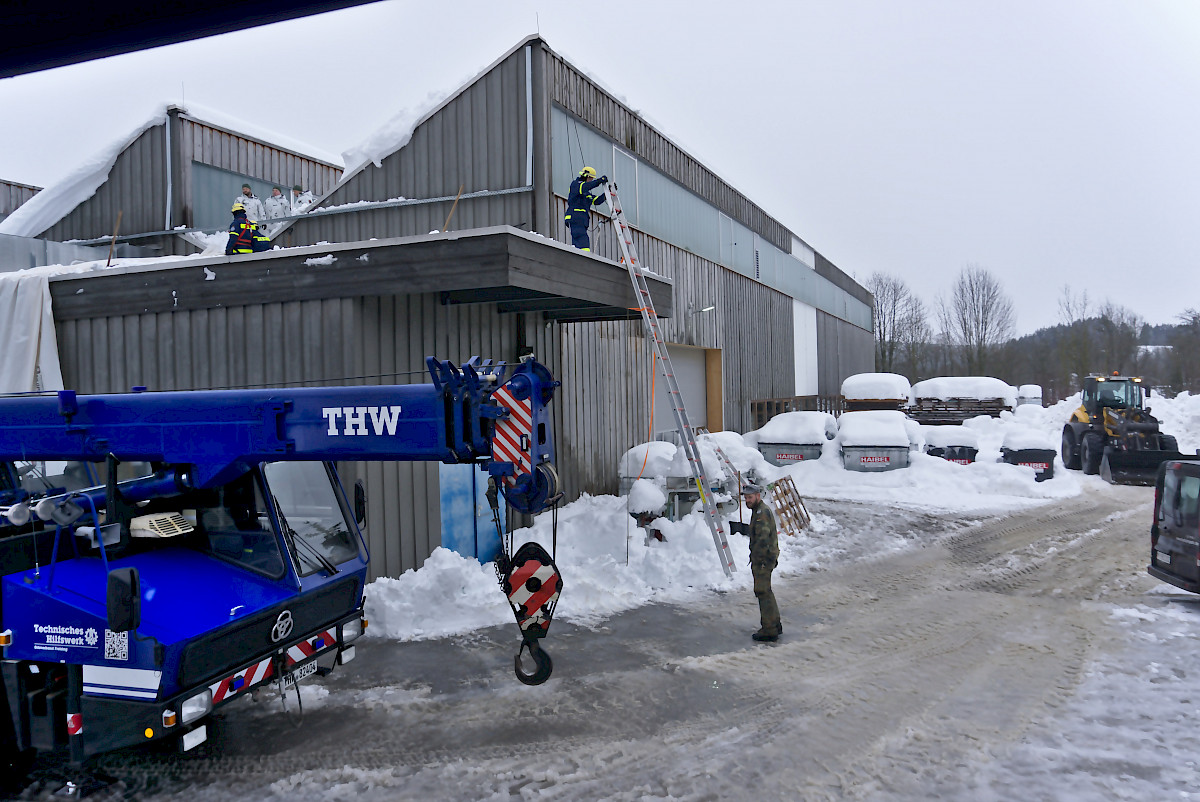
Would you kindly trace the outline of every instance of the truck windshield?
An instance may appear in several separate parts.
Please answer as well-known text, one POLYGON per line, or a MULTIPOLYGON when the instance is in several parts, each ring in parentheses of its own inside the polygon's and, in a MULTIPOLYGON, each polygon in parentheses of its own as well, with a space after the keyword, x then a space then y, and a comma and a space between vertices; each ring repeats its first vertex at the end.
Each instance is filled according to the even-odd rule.
POLYGON ((217 490, 196 492, 196 505, 196 519, 207 540, 209 550, 216 556, 274 578, 284 576, 285 565, 255 473, 251 471, 217 490))
POLYGON ((356 538, 352 534, 324 463, 316 462, 279 462, 265 465, 264 470, 268 485, 287 524, 295 534, 289 536, 300 541, 292 549, 301 576, 328 569, 327 563, 333 567, 359 556, 356 538))

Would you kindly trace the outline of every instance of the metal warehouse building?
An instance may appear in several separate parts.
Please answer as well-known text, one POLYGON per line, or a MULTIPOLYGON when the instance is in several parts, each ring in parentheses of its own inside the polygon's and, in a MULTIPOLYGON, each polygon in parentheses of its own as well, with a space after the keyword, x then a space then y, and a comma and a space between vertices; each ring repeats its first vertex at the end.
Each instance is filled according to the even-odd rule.
MULTIPOLYGON (((277 243, 307 248, 154 265, 52 280, 51 288, 65 383, 84 392, 112 392, 140 383, 153 389, 422 381, 425 355, 463 361, 473 355, 508 361, 532 351, 564 384, 553 405, 560 470, 568 497, 616 491, 618 458, 651 432, 652 355, 625 271, 612 262, 617 247, 608 224, 593 229, 593 254, 571 249, 563 222, 567 186, 585 162, 618 183, 643 262, 655 274, 652 290, 695 426, 746 431, 753 399, 837 393, 843 377, 873 369, 871 295, 797 236, 568 63, 538 37, 529 37, 403 132, 337 180, 336 167, 293 153, 281 161, 268 144, 224 130, 223 145, 206 150, 200 122, 173 111, 155 146, 126 148, 143 185, 133 192, 117 168, 98 192, 41 235, 82 239, 105 234, 120 208, 134 223, 121 229, 174 253, 191 247, 165 231, 177 225, 201 227, 211 205, 227 220, 229 203, 244 178, 256 186, 302 182, 323 196, 275 237, 277 243), (214 169, 230 173, 214 184, 202 184, 214 169)), ((366 479, 370 501, 368 535, 377 575, 394 575, 418 565, 443 542, 469 552, 464 531, 489 524, 485 508, 463 517, 451 500, 479 486, 469 466, 370 464, 348 468, 366 479)), ((659 399, 654 431, 674 428, 667 406, 659 399)))

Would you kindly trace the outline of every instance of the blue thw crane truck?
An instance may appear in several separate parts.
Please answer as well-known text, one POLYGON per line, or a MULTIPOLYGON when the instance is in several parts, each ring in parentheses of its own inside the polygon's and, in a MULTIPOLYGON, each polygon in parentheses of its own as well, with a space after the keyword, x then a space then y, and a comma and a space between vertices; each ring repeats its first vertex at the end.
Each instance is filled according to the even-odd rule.
MULTIPOLYGON (((550 509, 560 498, 547 406, 559 383, 532 357, 515 367, 473 360, 461 366, 429 359, 430 384, 176 392, 80 395, 70 391, 0 397, 0 775, 22 777, 38 752, 57 752, 75 766, 111 750, 172 738, 185 751, 205 741, 209 714, 267 682, 285 690, 311 674, 349 662, 365 626, 364 595, 369 556, 359 528, 365 521, 366 497, 361 481, 348 499, 335 470, 335 461, 435 461, 483 465, 511 509, 528 514, 550 509)), ((498 558, 497 573, 522 631, 515 672, 524 683, 536 684, 548 678, 552 663, 537 643, 545 634, 562 585, 551 555, 532 541, 498 558), (537 668, 530 674, 521 669, 525 649, 537 668)))

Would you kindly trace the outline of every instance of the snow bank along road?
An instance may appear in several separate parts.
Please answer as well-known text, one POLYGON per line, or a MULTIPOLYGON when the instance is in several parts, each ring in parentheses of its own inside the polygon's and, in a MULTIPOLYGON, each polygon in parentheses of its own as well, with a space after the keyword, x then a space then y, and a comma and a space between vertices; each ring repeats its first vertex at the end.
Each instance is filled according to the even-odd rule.
MULTIPOLYGON (((306 687, 303 723, 296 728, 278 714, 278 698, 261 698, 228 708, 207 746, 183 757, 126 753, 105 758, 100 766, 125 780, 117 793, 133 798, 206 800, 253 799, 1015 799, 1200 798, 1195 780, 1124 762, 1077 761, 1069 784, 1020 760, 1022 744, 1056 739, 1065 725, 1076 738, 1091 737, 1074 697, 1094 659, 1130 651, 1129 636, 1111 623, 1114 608, 1176 604, 1164 595, 1144 595, 1157 584, 1145 574, 1152 490, 1094 484, 1081 496, 1009 515, 968 521, 847 502, 813 502, 812 507, 845 525, 897 532, 915 541, 912 549, 776 581, 786 634, 777 645, 751 642, 758 609, 750 592, 712 593, 693 606, 644 606, 589 630, 556 623, 547 646, 556 661, 554 677, 541 688, 522 687, 511 675, 514 627, 489 630, 459 639, 405 643, 369 640, 354 664, 306 687)), ((1113 717, 1107 730, 1131 726, 1113 717)))

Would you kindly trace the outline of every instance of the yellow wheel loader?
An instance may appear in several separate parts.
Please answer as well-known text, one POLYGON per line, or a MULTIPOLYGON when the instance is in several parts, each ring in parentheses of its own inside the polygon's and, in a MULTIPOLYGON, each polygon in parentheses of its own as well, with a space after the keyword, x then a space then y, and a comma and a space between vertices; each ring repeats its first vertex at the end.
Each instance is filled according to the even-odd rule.
POLYGON ((1164 461, 1189 458, 1179 452, 1176 437, 1161 433, 1159 422, 1144 404, 1151 391, 1140 378, 1115 375, 1091 375, 1085 378, 1081 404, 1065 425, 1062 434, 1062 461, 1067 468, 1100 475, 1109 483, 1150 485, 1154 483, 1159 467, 1164 461))

